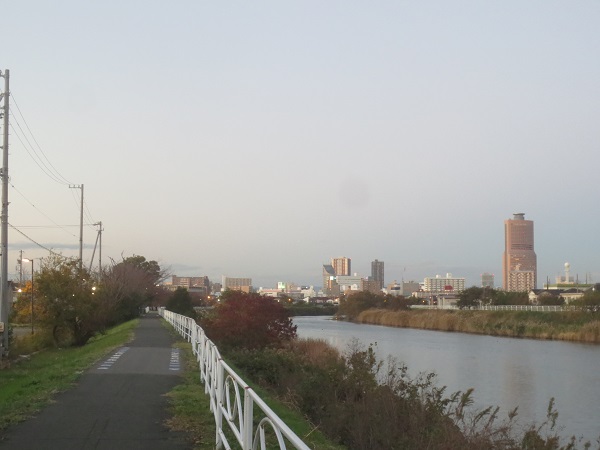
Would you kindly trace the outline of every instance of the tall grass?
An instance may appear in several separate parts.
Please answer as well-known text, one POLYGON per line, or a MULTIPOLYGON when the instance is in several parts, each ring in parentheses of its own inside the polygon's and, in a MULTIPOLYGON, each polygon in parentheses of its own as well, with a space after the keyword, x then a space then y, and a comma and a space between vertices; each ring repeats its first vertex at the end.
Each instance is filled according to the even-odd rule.
MULTIPOLYGON (((340 445, 350 450, 394 450, 408 449, 447 450, 452 449, 477 450, 573 450, 577 444, 589 445, 570 438, 564 445, 555 428, 557 413, 551 399, 546 420, 521 431, 516 422, 517 410, 512 411, 506 420, 499 418, 499 408, 490 407, 482 410, 472 410, 472 391, 447 393, 445 387, 436 386, 435 374, 423 374, 414 379, 409 377, 407 367, 391 359, 386 363, 377 360, 372 347, 365 348, 356 342, 343 354, 320 340, 295 340, 278 349, 245 350, 231 351, 227 356, 247 377, 276 396, 286 405, 304 415, 318 429, 340 445)), ((322 444, 310 448, 328 449, 322 444)), ((267 395, 257 388, 260 396, 267 395)))
POLYGON ((560 312, 500 311, 431 310, 392 311, 377 309, 362 311, 355 320, 360 323, 375 324, 396 327, 414 328, 443 331, 452 331, 500 336, 576 341, 591 343, 600 343, 600 317, 592 313, 572 311, 560 312))

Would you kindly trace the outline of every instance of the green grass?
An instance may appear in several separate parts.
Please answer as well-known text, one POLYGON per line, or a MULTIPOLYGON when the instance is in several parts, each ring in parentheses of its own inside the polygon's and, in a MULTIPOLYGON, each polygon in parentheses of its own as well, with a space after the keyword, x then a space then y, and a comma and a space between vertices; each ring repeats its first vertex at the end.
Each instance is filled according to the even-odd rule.
MULTIPOLYGON (((199 369, 191 348, 190 344, 183 342, 175 345, 180 348, 186 369, 183 382, 174 388, 168 395, 171 401, 171 409, 172 417, 167 424, 173 431, 185 431, 193 441, 195 450, 214 450, 215 436, 215 423, 213 414, 210 410, 209 396, 204 393, 204 387, 199 378, 199 369)), ((297 412, 288 408, 269 395, 266 391, 252 384, 245 376, 244 379, 269 406, 310 448, 322 450, 342 450, 346 447, 333 444, 329 441, 297 412)), ((237 442, 231 432, 225 427, 227 438, 232 448, 238 448, 237 442)), ((255 418, 260 414, 255 407, 255 418)), ((237 373, 242 374, 235 367, 237 373)), ((268 446, 268 448, 280 448, 268 446)))
POLYGON ((84 347, 45 350, 31 355, 28 359, 12 363, 11 367, 0 370, 0 436, 7 427, 30 417, 46 405, 50 403, 54 395, 71 387, 84 371, 112 350, 124 344, 132 338, 134 328, 138 325, 138 320, 133 320, 115 327, 92 339, 84 347))
POLYGON ((166 395, 170 398, 172 418, 167 421, 167 425, 171 430, 186 432, 194 444, 194 448, 198 450, 210 450, 214 448, 215 438, 215 423, 213 414, 210 410, 209 396, 204 393, 204 387, 199 378, 199 370, 192 352, 191 344, 181 341, 174 346, 183 350, 180 353, 185 366, 184 378, 182 383, 178 385, 166 395))

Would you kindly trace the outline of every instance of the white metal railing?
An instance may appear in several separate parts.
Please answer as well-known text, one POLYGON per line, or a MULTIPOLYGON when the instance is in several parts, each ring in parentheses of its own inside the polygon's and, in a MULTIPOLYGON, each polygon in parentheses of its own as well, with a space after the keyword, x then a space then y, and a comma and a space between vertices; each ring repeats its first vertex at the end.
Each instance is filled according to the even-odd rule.
MULTIPOLYGON (((572 311, 581 310, 581 308, 567 305, 557 306, 529 305, 477 305, 465 308, 466 309, 477 310, 500 311, 538 311, 549 312, 572 311)), ((455 305, 411 305, 411 309, 451 309, 456 310, 461 309, 455 305)))
POLYGON ((500 311, 506 310, 511 311, 533 311, 552 312, 556 312, 569 310, 569 306, 556 306, 528 305, 486 305, 476 308, 481 310, 500 311))
POLYGON ((300 450, 309 450, 308 446, 283 422, 241 377, 235 373, 221 357, 216 345, 206 337, 203 329, 191 318, 160 308, 158 313, 173 326, 192 346, 192 350, 198 361, 200 373, 200 381, 204 383, 206 393, 210 398, 210 408, 214 415, 216 428, 216 448, 232 449, 224 431, 224 424, 226 424, 243 450, 267 449, 267 436, 274 436, 281 450, 287 450, 287 445, 300 450), (260 417, 254 417, 257 410, 260 417))

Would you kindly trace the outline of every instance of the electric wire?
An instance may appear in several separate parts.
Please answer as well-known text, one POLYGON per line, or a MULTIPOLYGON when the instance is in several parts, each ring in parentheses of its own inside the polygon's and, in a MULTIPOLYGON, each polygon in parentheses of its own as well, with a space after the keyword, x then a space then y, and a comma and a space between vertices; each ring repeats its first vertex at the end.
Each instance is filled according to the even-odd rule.
POLYGON ((63 258, 68 259, 68 258, 48 248, 41 244, 40 244, 24 233, 20 230, 9 223, 8 224, 9 226, 30 241, 39 247, 46 250, 50 253, 56 256, 63 258))
MULTIPOLYGON (((41 146, 35 137, 17 102, 13 92, 11 92, 12 102, 15 106, 18 113, 23 122, 26 129, 31 137, 30 141, 23 127, 20 123, 12 108, 9 108, 14 122, 16 123, 18 130, 13 126, 11 121, 10 126, 16 136, 28 154, 38 167, 51 179, 58 184, 82 188, 79 186, 75 186, 59 172, 46 155, 41 146), (35 142, 35 147, 31 142, 35 142)), ((84 213, 89 223, 84 225, 93 228, 94 221, 86 201, 83 202, 84 209, 84 213)), ((11 185, 25 200, 53 223, 62 229, 62 227, 41 211, 11 184, 11 185)), ((82 204, 75 199, 75 193, 72 194, 79 209, 82 204)), ((73 234, 63 228, 63 230, 75 237, 73 234)))
MULTIPOLYGON (((51 162, 41 147, 30 128, 27 121, 22 113, 14 95, 11 91, 11 96, 12 102, 16 107, 18 112, 37 147, 40 153, 43 157, 43 159, 39 157, 37 151, 32 147, 36 155, 40 160, 45 167, 50 167, 54 172, 55 178, 63 180, 58 182, 62 184, 71 184, 56 168, 51 162), (45 160, 48 164, 48 166, 42 161, 45 160)), ((17 119, 17 125, 21 128, 19 124, 17 119)), ((14 112, 12 117, 15 118, 14 112)))
MULTIPOLYGON (((32 154, 28 145, 26 145, 18 131, 12 124, 12 121, 9 125, 13 131, 13 135, 17 137, 17 138, 21 143, 23 147, 37 166, 39 167, 41 171, 45 174, 51 179, 57 183, 65 184, 57 178, 52 174, 45 169, 32 154)), ((26 136, 23 135, 23 137, 26 141, 26 136)), ((17 125, 19 125, 18 123, 17 121, 17 125)))
POLYGON ((10 186, 26 201, 35 209, 41 214, 53 223, 53 224, 62 229, 71 236, 76 237, 74 234, 69 231, 65 229, 46 214, 38 208, 22 193, 11 183, 9 182, 10 186))

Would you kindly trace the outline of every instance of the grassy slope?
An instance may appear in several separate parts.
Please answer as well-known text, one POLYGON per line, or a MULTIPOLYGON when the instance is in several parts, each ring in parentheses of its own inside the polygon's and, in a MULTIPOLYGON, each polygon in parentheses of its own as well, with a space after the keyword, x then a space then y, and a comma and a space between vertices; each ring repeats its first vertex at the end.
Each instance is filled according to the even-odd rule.
MULTIPOLYGON (((186 366, 184 381, 168 394, 171 400, 173 417, 167 422, 171 429, 188 433, 194 441, 196 450, 208 450, 214 448, 215 436, 215 424, 213 414, 210 410, 209 398, 204 392, 204 385, 200 383, 198 366, 192 352, 191 345, 187 343, 179 343, 178 347, 185 350, 182 352, 186 366)), ((327 440, 319 431, 314 429, 298 412, 291 410, 273 398, 265 391, 255 386, 242 374, 243 378, 282 420, 311 448, 323 450, 341 450, 345 447, 336 445, 327 440)), ((236 441, 231 433, 227 433, 230 444, 236 441)))
POLYGON ((33 355, 26 360, 13 364, 11 368, 0 370, 0 437, 3 430, 12 424, 25 420, 50 402, 54 394, 71 387, 81 374, 85 370, 112 350, 122 345, 130 340, 138 321, 134 320, 113 328, 105 334, 91 340, 84 347, 46 350, 33 355))

